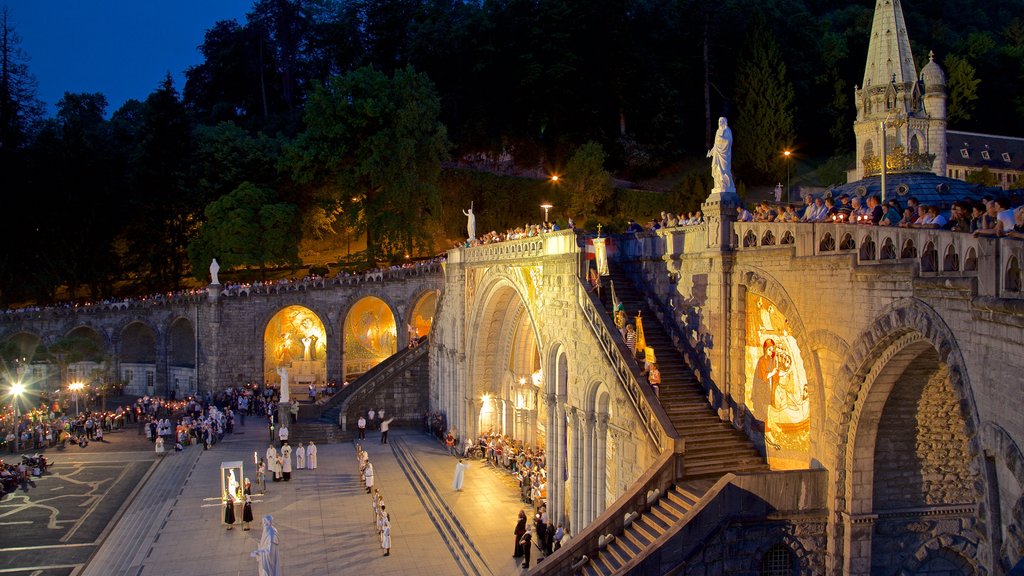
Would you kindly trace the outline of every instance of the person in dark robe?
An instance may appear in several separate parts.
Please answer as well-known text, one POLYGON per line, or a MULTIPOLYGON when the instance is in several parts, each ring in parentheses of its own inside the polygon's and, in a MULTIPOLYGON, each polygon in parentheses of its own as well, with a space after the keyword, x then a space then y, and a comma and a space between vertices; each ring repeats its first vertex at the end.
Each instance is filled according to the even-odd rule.
POLYGON ((516 526, 514 531, 515 539, 515 545, 513 558, 519 558, 523 556, 523 548, 521 542, 523 536, 526 532, 526 516, 524 511, 520 509, 516 526))
POLYGON ((243 516, 242 519, 244 526, 242 531, 250 531, 250 524, 253 520, 252 503, 250 494, 247 490, 244 494, 243 516))
POLYGON ((227 530, 232 530, 233 526, 236 521, 235 514, 235 497, 229 491, 225 491, 224 500, 224 523, 227 524, 227 530))

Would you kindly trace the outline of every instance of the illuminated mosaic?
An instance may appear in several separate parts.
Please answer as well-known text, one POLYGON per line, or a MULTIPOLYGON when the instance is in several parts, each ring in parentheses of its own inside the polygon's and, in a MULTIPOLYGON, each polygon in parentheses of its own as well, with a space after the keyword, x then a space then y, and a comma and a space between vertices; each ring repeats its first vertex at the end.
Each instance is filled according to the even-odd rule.
POLYGON ((366 297, 357 302, 349 312, 345 320, 344 339, 344 360, 346 377, 362 374, 397 351, 395 317, 385 302, 376 297, 366 297))
POLYGON ((430 334, 436 310, 438 295, 438 291, 431 291, 420 298, 413 310, 409 323, 411 327, 415 329, 416 336, 425 336, 430 334))
POLYGON ((265 382, 279 382, 277 367, 290 367, 289 373, 293 376, 292 382, 321 381, 326 365, 326 356, 327 340, 324 325, 317 315, 307 308, 294 305, 282 309, 268 322, 264 339, 264 364, 265 382))
POLYGON ((745 361, 746 373, 746 404, 764 433, 769 463, 773 469, 806 468, 808 462, 810 419, 807 378, 800 350, 795 339, 789 331, 787 321, 772 300, 748 291, 747 300, 745 361))

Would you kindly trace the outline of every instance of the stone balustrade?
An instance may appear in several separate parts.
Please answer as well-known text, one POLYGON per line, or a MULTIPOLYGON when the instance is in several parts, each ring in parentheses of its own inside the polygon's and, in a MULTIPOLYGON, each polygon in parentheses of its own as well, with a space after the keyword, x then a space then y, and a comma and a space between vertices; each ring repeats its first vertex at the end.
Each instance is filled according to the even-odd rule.
POLYGON ((543 233, 539 236, 530 237, 516 240, 509 240, 465 248, 457 248, 449 251, 449 262, 458 262, 470 264, 481 264, 500 261, 521 261, 526 259, 563 254, 577 253, 579 248, 576 242, 576 232, 572 230, 558 231, 543 233))
POLYGON ((933 229, 888 227, 830 223, 783 223, 737 222, 733 225, 736 251, 791 249, 796 257, 850 255, 857 266, 911 265, 914 275, 921 277, 960 278, 977 278, 977 295, 984 296, 1021 299, 1021 266, 1024 261, 1024 242, 1010 238, 978 237, 969 234, 933 229))

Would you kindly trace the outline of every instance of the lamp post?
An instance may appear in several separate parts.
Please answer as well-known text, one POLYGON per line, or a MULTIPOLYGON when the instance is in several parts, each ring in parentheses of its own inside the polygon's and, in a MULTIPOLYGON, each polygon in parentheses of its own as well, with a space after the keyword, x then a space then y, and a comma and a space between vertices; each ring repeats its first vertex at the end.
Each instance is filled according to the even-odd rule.
MULTIPOLYGON (((551 204, 546 202, 539 206, 544 210, 544 223, 547 224, 548 220, 549 210, 554 206, 551 204)), ((553 181, 557 179, 557 175, 552 177, 553 181)))
POLYGON ((15 452, 19 452, 20 434, 19 426, 20 414, 20 396, 24 393, 25 387, 20 381, 16 381, 11 385, 10 392, 13 399, 15 416, 14 414, 15 452))
POLYGON ((76 382, 69 385, 69 389, 72 393, 72 396, 75 402, 76 412, 76 419, 79 414, 78 393, 84 388, 84 384, 80 382, 76 382))
POLYGON ((787 204, 792 203, 791 197, 790 176, 790 161, 792 153, 790 150, 784 150, 783 154, 785 158, 785 160, 787 171, 787 186, 786 188, 787 204))

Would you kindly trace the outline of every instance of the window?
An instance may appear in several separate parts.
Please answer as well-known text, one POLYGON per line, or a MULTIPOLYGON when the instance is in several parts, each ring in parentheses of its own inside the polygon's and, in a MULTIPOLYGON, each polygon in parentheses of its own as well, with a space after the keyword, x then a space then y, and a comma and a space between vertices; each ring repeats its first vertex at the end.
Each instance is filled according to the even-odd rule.
POLYGON ((990 154, 988 150, 983 150, 981 153, 982 158, 986 160, 990 160, 990 154))
POLYGON ((1011 157, 1009 153, 1008 152, 1004 152, 1001 156, 1003 161, 1008 163, 1011 162, 1011 157))
POLYGON ((960 151, 962 158, 966 158, 965 159, 970 157, 968 149, 964 148, 963 147, 960 151))
POLYGON ((794 572, 793 557, 790 551, 785 545, 777 544, 767 551, 762 560, 760 574, 763 576, 792 576, 794 572))
POLYGON ((147 387, 151 387, 154 386, 155 378, 155 373, 152 371, 147 371, 146 374, 146 383, 147 387))

